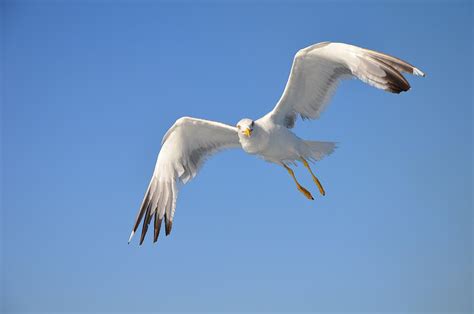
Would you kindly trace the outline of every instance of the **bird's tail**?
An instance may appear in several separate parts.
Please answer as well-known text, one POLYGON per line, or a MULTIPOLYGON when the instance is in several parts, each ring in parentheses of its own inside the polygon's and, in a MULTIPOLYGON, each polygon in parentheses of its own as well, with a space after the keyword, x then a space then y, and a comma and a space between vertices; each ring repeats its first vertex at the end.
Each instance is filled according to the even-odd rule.
POLYGON ((312 141, 305 141, 306 146, 307 150, 307 154, 306 158, 314 161, 318 161, 329 155, 334 152, 334 151, 337 147, 336 143, 332 142, 312 141))

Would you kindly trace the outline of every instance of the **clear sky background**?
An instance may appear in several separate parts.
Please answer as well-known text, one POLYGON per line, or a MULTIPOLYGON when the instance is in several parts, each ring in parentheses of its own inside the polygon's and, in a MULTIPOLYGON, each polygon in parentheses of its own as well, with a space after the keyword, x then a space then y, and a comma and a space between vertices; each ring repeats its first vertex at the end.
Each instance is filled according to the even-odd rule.
MULTIPOLYGON (((1 291, 3 312, 201 311, 432 312, 466 313, 472 311, 473 279, 472 160, 473 2, 367 2, 231 3, 72 1, 3 1, 1 9, 2 67, 2 128, 1 291), (217 120, 233 125, 243 117, 257 118, 271 110, 283 91, 296 50, 326 40, 346 42, 385 52, 409 61, 427 73, 427 78, 409 77, 412 91, 398 95, 382 92, 355 80, 344 82, 320 121, 298 122, 295 132, 305 139, 338 141, 341 145, 333 155, 314 166, 328 194, 309 202, 299 193, 285 170, 236 150, 217 155, 206 164, 196 179, 181 189, 172 235, 153 245, 149 236, 141 248, 136 239, 127 246, 128 235, 155 164, 162 136, 177 118, 186 115, 217 120)), ((316 195, 317 189, 303 167, 296 168, 298 179, 316 195)))

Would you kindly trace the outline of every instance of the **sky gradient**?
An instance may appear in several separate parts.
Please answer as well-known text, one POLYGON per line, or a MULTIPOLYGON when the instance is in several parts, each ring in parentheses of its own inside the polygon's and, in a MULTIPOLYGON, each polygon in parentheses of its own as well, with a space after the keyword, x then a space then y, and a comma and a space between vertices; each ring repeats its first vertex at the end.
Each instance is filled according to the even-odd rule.
MULTIPOLYGON (((472 313, 473 277, 472 162, 473 2, 350 2, 248 3, 183 2, 35 1, 3 1, 1 6, 2 72, 1 111, 1 310, 6 313, 32 312, 243 311, 374 312, 427 312, 472 313), (233 125, 243 117, 258 118, 271 110, 282 93, 295 51, 311 44, 330 40, 350 43, 396 55, 425 71, 427 78, 408 77, 413 89, 398 96, 383 92, 354 80, 343 82, 328 109, 318 121, 298 122, 295 132, 304 139, 339 141, 337 152, 314 167, 328 194, 309 202, 297 190, 285 170, 234 149, 212 157, 195 180, 181 189, 171 236, 152 244, 149 235, 141 248, 136 240, 126 245, 132 224, 154 167, 162 136, 177 118, 185 115, 221 121, 233 125)), ((299 181, 316 195, 317 189, 302 166, 295 171, 299 181)))

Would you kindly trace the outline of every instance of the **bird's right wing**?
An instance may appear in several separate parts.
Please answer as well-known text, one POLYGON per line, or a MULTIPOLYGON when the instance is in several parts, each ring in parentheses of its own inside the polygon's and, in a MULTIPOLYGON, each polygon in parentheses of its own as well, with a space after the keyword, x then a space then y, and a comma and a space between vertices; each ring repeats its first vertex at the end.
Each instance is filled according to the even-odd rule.
POLYGON ((302 49, 295 55, 289 78, 282 96, 272 112, 267 115, 276 123, 291 128, 295 125, 296 117, 300 116, 304 119, 317 119, 328 103, 340 80, 344 78, 355 77, 374 87, 394 93, 398 93, 409 90, 410 85, 401 72, 410 73, 419 76, 424 76, 423 72, 406 62, 386 54, 343 43, 322 42, 302 49))
POLYGON ((175 210, 178 190, 177 185, 178 181, 184 183, 195 177, 200 167, 209 156, 223 149, 235 147, 240 147, 237 128, 222 123, 194 118, 184 117, 177 120, 164 136, 153 175, 138 213, 129 241, 129 243, 143 218, 143 224, 140 244, 142 244, 150 222, 154 215, 154 241, 157 242, 162 220, 165 217, 166 236, 170 233, 175 210))

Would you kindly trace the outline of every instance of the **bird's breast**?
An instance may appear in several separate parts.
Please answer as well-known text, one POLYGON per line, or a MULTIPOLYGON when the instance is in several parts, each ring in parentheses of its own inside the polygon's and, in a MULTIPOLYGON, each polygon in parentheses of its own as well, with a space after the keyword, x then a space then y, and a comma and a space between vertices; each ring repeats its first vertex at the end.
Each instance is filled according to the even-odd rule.
POLYGON ((248 137, 241 136, 239 137, 241 145, 244 151, 250 154, 261 154, 266 148, 268 144, 268 141, 266 137, 260 134, 261 135, 248 137))
POLYGON ((250 154, 256 154, 261 150, 259 147, 258 143, 250 139, 241 139, 240 142, 244 151, 250 154))

